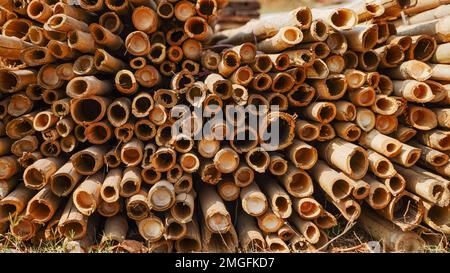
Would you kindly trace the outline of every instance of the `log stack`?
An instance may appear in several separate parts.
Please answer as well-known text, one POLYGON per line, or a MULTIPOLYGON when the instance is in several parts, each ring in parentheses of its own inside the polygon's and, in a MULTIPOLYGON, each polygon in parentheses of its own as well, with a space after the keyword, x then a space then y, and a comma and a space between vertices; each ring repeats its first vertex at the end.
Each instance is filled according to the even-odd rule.
POLYGON ((2 0, 0 11, 0 54, 2 61, 0 72, 0 230, 30 243, 65 238, 67 251, 86 251, 105 242, 114 242, 117 251, 138 252, 207 252, 266 251, 285 252, 326 251, 330 244, 326 231, 340 222, 357 223, 375 239, 382 241, 386 251, 424 251, 426 244, 445 244, 450 233, 450 117, 450 45, 450 11, 439 1, 400 1, 387 0, 355 3, 350 6, 319 10, 302 7, 290 12, 252 21, 241 27, 213 33, 217 13, 226 1, 81 0, 79 5, 49 0, 2 0), (226 106, 250 106, 278 106, 254 113, 261 122, 257 129, 251 126, 250 114, 226 113, 226 106), (190 133, 173 133, 174 124, 190 124, 190 133), (216 121, 221 109, 232 120, 216 121), (275 137, 267 132, 277 128, 280 132, 275 137), (203 130, 202 138, 192 134, 203 130))

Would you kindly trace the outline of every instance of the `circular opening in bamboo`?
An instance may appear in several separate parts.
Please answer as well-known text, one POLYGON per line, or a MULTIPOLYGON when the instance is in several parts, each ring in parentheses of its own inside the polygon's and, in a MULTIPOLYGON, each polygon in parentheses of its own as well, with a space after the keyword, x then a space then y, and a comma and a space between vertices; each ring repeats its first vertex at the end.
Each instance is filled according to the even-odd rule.
POLYGON ((378 88, 380 89, 381 93, 386 95, 390 94, 393 90, 393 85, 392 81, 388 77, 384 75, 380 75, 379 83, 378 84, 378 88))
POLYGON ((397 64, 402 61, 404 57, 404 53, 401 47, 399 46, 392 46, 387 49, 385 60, 390 64, 397 64))
POLYGON ((448 150, 450 147, 450 135, 446 135, 445 137, 441 138, 438 142, 438 143, 442 150, 448 150))
POLYGON ((419 151, 413 151, 408 155, 406 163, 409 165, 413 165, 415 164, 418 159, 419 161, 420 155, 421 157, 421 152, 419 151))
POLYGON ((233 68, 238 66, 239 65, 237 57, 239 57, 238 56, 234 54, 228 53, 227 55, 226 53, 224 60, 224 64, 229 67, 231 67, 233 68))
POLYGON ((374 15, 378 15, 382 12, 384 12, 384 10, 383 6, 377 3, 366 3, 365 6, 366 10, 370 13, 374 15))
MULTIPOLYGON (((82 78, 77 78, 79 79, 75 79, 69 82, 68 87, 72 93, 79 96, 80 95, 81 95, 87 91, 88 85, 84 79, 82 78)), ((79 66, 80 71, 86 71, 86 69, 89 65, 85 67, 81 67, 83 66, 82 62, 80 62, 80 68, 79 66)))
POLYGON ((367 196, 366 194, 369 189, 365 187, 362 186, 356 189, 356 195, 359 196, 367 196))
POLYGON ((315 219, 316 224, 320 227, 326 229, 324 228, 329 228, 335 225, 335 221, 334 220, 330 215, 326 214, 323 214, 319 216, 319 217, 315 219))
POLYGON ((146 205, 142 202, 135 201, 128 205, 127 208, 128 213, 131 217, 129 218, 140 219, 145 218, 147 215, 148 210, 146 205))
POLYGON ((174 163, 175 159, 173 155, 171 153, 167 152, 161 152, 156 155, 155 163, 159 169, 166 169, 168 168, 174 163))
POLYGON ((137 188, 135 182, 135 181, 130 180, 128 181, 123 182, 122 186, 122 190, 124 195, 129 196, 135 194, 137 192, 137 188))
POLYGON ((235 170, 236 169, 239 162, 237 160, 237 155, 234 153, 230 151, 225 151, 221 152, 217 160, 218 165, 219 169, 223 172, 231 172, 235 170))
POLYGON ((93 122, 101 116, 103 107, 102 102, 92 98, 83 98, 85 99, 81 99, 74 101, 72 101, 72 115, 75 121, 79 123, 86 123, 93 122))
POLYGON ((368 162, 367 159, 367 154, 364 152, 360 150, 355 150, 352 156, 351 156, 349 164, 350 170, 354 177, 360 177, 364 176, 367 171, 368 162))
POLYGON ((276 242, 272 242, 269 246, 269 251, 274 252, 282 252, 287 251, 286 246, 280 243, 276 242))
POLYGON ((147 168, 143 170, 141 174, 145 182, 150 183, 154 183, 159 180, 159 179, 161 176, 161 174, 153 169, 149 168, 147 168))
POLYGON ((8 36, 13 36, 17 37, 21 39, 25 37, 27 35, 30 24, 28 20, 23 19, 12 19, 7 21, 7 22, 3 24, 3 33, 1 34, 8 36))
POLYGON ((334 78, 330 78, 326 79, 326 84, 330 95, 335 96, 339 96, 345 92, 346 91, 346 87, 345 80, 343 77, 332 77, 334 78))
POLYGON ((104 143, 110 138, 111 134, 111 132, 107 125, 102 123, 98 123, 96 124, 90 125, 86 130, 86 135, 90 142, 94 144, 100 144, 104 143))
POLYGON ((420 212, 419 207, 417 201, 406 195, 401 195, 396 201, 393 208, 393 220, 409 224, 417 224, 418 220, 420 220, 422 215, 421 210, 420 212))
POLYGON ((12 217, 16 214, 17 210, 16 206, 12 204, 5 203, 0 205, 0 221, 1 219, 3 223, 4 220, 9 220, 10 215, 12 217))
POLYGON ((237 179, 239 183, 243 185, 246 185, 252 181, 253 181, 254 175, 250 168, 241 168, 239 169, 238 169, 235 175, 236 181, 237 179))
POLYGON ((255 60, 255 64, 254 65, 257 69, 258 71, 263 72, 267 72, 271 69, 272 63, 272 62, 269 56, 267 55, 258 55, 255 60))
POLYGON ((295 42, 300 38, 299 36, 299 32, 301 32, 297 29, 291 28, 284 30, 283 37, 289 42, 295 42))
POLYGON ((391 170, 391 166, 389 162, 386 160, 381 160, 376 163, 376 172, 380 175, 385 175, 391 170))
POLYGON ((192 187, 192 180, 191 176, 183 176, 177 181, 175 187, 176 185, 176 190, 180 192, 189 192, 192 187))
POLYGON ((82 56, 75 60, 73 67, 74 71, 75 72, 81 75, 88 73, 89 71, 93 69, 94 65, 93 61, 94 61, 93 57, 88 55, 89 56, 82 56))
POLYGON ((39 188, 45 181, 44 175, 38 170, 34 168, 27 168, 29 169, 25 170, 24 176, 24 180, 26 183, 28 185, 34 188, 39 188))
POLYGON ((91 34, 93 35, 95 40, 99 42, 103 42, 101 41, 105 40, 105 35, 103 31, 104 30, 97 26, 93 27, 92 26, 93 32, 91 29, 91 34))
POLYGON ((357 207, 353 204, 349 205, 351 206, 345 208, 345 212, 348 216, 350 218, 355 218, 358 213, 358 211, 357 207))
POLYGON ((50 207, 45 202, 41 202, 41 200, 35 200, 29 203, 29 210, 28 210, 31 217, 39 221, 45 221, 49 218, 51 211, 50 207))
POLYGON ((162 18, 167 18, 171 17, 174 11, 173 8, 172 4, 168 3, 166 3, 162 2, 158 7, 158 14, 162 16, 164 17, 162 18))
POLYGON ((74 198, 74 202, 78 205, 77 206, 83 209, 90 209, 96 206, 96 203, 92 196, 89 193, 81 191, 79 191, 74 194, 75 200, 74 198))
POLYGON ((205 33, 207 30, 205 24, 206 26, 206 22, 199 18, 194 17, 189 19, 188 19, 186 23, 185 24, 185 28, 186 28, 188 32, 192 33, 194 35, 199 35, 205 33))
POLYGON ((71 221, 69 222, 67 222, 62 225, 59 226, 59 229, 62 235, 67 238, 81 238, 85 231, 85 228, 83 224, 79 222, 71 221))
POLYGON ((376 99, 376 103, 375 101, 377 108, 378 108, 383 111, 390 111, 394 106, 395 108, 395 104, 392 100, 385 98, 381 98, 377 100, 376 99))
POLYGON ((186 230, 186 226, 179 223, 175 221, 174 221, 167 225, 167 234, 175 238, 182 237, 186 230))
POLYGON ((295 163, 299 166, 303 168, 307 168, 312 166, 313 165, 314 165, 317 160, 317 156, 316 151, 312 148, 304 147, 295 151, 294 155, 295 161, 295 163))
POLYGON ((314 34, 317 40, 321 41, 325 39, 324 38, 328 33, 328 28, 326 24, 322 21, 321 20, 317 20, 313 22, 311 26, 311 33, 315 33, 314 34))
POLYGON ((363 39, 363 48, 365 49, 369 49, 373 48, 376 44, 378 40, 377 38, 378 34, 378 28, 372 27, 373 28, 369 28, 364 34, 363 39))
POLYGON ((385 134, 392 133, 396 128, 398 124, 396 117, 392 116, 389 116, 381 115, 376 117, 376 129, 380 131, 381 133, 385 134))
POLYGON ((307 125, 303 127, 302 127, 300 131, 301 138, 308 141, 311 140, 312 140, 318 136, 319 135, 319 131, 318 128, 312 125, 307 125))
POLYGON ((314 46, 314 53, 316 54, 317 58, 321 58, 320 59, 327 57, 330 53, 330 49, 326 43, 320 43, 322 42, 318 43, 314 46))
POLYGON ((135 100, 134 106, 138 113, 145 113, 151 109, 153 105, 153 103, 150 98, 145 96, 141 96, 135 100))
POLYGON ((142 155, 137 149, 133 148, 126 148, 122 150, 122 159, 124 163, 129 164, 133 164, 141 160, 142 155))
POLYGON ((171 211, 177 219, 186 219, 191 216, 192 210, 191 212, 191 207, 183 202, 176 202, 171 211))
POLYGON ((37 114, 34 120, 34 126, 36 130, 43 130, 47 128, 50 124, 50 118, 48 113, 44 112, 41 112, 37 114))
POLYGON ((333 24, 335 28, 339 29, 346 29, 350 28, 356 24, 357 22, 357 18, 355 18, 354 12, 353 12, 349 9, 336 9, 332 14, 330 18, 331 23, 333 24))
POLYGON ((309 239, 307 240, 312 241, 318 236, 320 236, 319 231, 317 227, 311 224, 312 225, 308 225, 307 229, 306 227, 305 236, 309 239))
POLYGON ((216 82, 214 90, 216 94, 220 95, 222 97, 228 97, 230 94, 232 90, 232 87, 230 82, 228 81, 218 81, 220 82, 216 82))
POLYGON ((388 192, 383 188, 379 187, 374 190, 372 194, 372 202, 376 205, 382 207, 384 207, 389 203, 390 199, 391 196, 389 192, 388 192))
POLYGON ((43 143, 42 143, 40 148, 42 153, 46 156, 55 156, 59 155, 60 151, 60 146, 59 142, 51 141, 47 141, 43 143))
POLYGON ((311 101, 315 93, 315 89, 313 88, 308 87, 304 85, 300 85, 297 89, 296 91, 294 87, 295 92, 289 92, 288 97, 298 103, 306 105, 307 104, 311 101))
POLYGON ((431 94, 429 86, 424 83, 419 83, 414 87, 413 92, 414 97, 418 100, 423 100, 428 98, 431 94))
MULTIPOLYGON (((104 27, 112 32, 119 30, 120 25, 120 21, 116 14, 113 12, 109 12, 101 15, 99 19, 99 23, 104 27)), ((138 27, 135 28, 139 29, 138 27)))
POLYGON ((321 212, 321 208, 317 205, 317 203, 309 201, 305 201, 301 203, 300 210, 301 214, 307 217, 312 217, 319 214, 321 212))
POLYGON ((122 105, 118 104, 113 104, 109 109, 109 111, 108 116, 113 120, 116 122, 119 122, 126 121, 127 113, 125 109, 122 105))
POLYGON ((440 185, 433 185, 432 190, 432 194, 435 199, 440 199, 443 194, 445 190, 445 188, 440 185))
POLYGON ((398 145, 397 145, 393 143, 389 143, 386 145, 386 149, 388 153, 392 153, 398 149, 398 145))
POLYGON ((44 37, 40 29, 39 28, 31 27, 29 30, 28 35, 31 42, 35 44, 40 44, 44 39, 44 37))
POLYGON ((361 90, 358 95, 358 99, 359 103, 363 106, 367 106, 372 104, 372 102, 374 102, 376 94, 373 88, 366 88, 362 90, 361 90))
POLYGON ((422 37, 417 40, 419 41, 416 41, 415 46, 413 50, 413 55, 412 59, 421 60, 426 60, 430 58, 435 51, 436 45, 436 44, 432 39, 431 37, 422 36, 422 37))
POLYGON ((378 65, 380 60, 377 54, 373 50, 369 50, 362 53, 362 63, 366 70, 370 70, 375 69, 378 65))
POLYGON ((435 166, 441 166, 445 164, 448 160, 448 157, 444 155, 435 155, 431 160, 435 166))
POLYGON ((253 151, 249 157, 249 163, 259 168, 261 168, 265 167, 268 163, 270 159, 267 153, 268 152, 257 151, 253 151))
POLYGON ((448 226, 450 221, 449 207, 448 206, 444 207, 440 207, 436 205, 432 205, 427 214, 427 216, 435 225, 440 226, 448 226))
POLYGON ((11 227, 11 232, 14 236, 20 240, 26 241, 27 240, 32 238, 35 234, 36 230, 34 224, 30 221, 32 220, 25 218, 21 218, 16 224, 11 227))
POLYGON ((103 188, 103 196, 109 199, 115 196, 116 196, 117 193, 115 188, 112 186, 107 186, 103 188))
POLYGON ((292 87, 294 83, 293 79, 290 75, 286 74, 278 74, 278 75, 273 81, 273 91, 279 91, 279 92, 283 91, 287 91, 292 87))
POLYGON ((175 242, 179 245, 178 246, 177 250, 180 252, 188 253, 189 252, 197 252, 201 250, 201 246, 199 242, 197 240, 185 237, 175 242))
POLYGON ((240 82, 249 82, 247 81, 251 80, 252 74, 250 70, 245 68, 241 69, 239 69, 237 73, 237 76, 240 82))
POLYGON ((53 175, 51 182, 51 189, 54 194, 58 196, 65 196, 68 194, 72 187, 73 183, 71 178, 64 174, 58 174, 54 176, 53 175))
POLYGON ((76 168, 76 170, 82 173, 89 173, 93 171, 96 165, 96 161, 94 157, 92 155, 85 153, 81 153, 72 158, 72 162, 73 164, 76 168))
POLYGON ((193 155, 189 154, 187 154, 183 157, 182 158, 180 164, 187 169, 190 170, 194 168, 199 165, 199 161, 197 157, 193 155))
POLYGON ((328 104, 320 108, 318 115, 322 123, 327 123, 333 120, 336 114, 336 109, 332 104, 328 104))
POLYGON ((433 125, 436 123, 436 117, 431 110, 427 111, 424 109, 417 109, 411 113, 411 121, 420 129, 430 129, 434 127, 433 125))
POLYGON ((214 14, 214 10, 218 7, 215 6, 217 5, 215 1, 205 0, 202 0, 198 1, 198 3, 199 8, 198 10, 199 14, 200 14, 204 16, 211 16, 214 14))
POLYGON ((331 191, 332 191, 332 193, 336 199, 342 199, 348 196, 351 192, 351 188, 348 182, 342 179, 338 179, 333 183, 331 191))
POLYGON ((355 127, 357 126, 353 127, 347 131, 347 135, 348 139, 352 140, 350 141, 354 141, 358 139, 359 139, 359 138, 361 134, 361 130, 357 127, 355 127))
POLYGON ((110 167, 115 167, 119 165, 120 163, 118 156, 114 154, 110 153, 110 154, 105 155, 105 163, 110 167))

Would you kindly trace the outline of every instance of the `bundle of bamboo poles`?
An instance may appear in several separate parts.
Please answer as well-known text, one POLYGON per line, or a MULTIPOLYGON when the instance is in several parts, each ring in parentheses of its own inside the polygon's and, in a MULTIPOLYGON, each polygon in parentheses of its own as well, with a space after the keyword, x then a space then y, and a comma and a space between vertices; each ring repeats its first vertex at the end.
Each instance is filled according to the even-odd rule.
POLYGON ((326 231, 341 221, 358 224, 389 251, 423 251, 426 244, 445 245, 450 231, 450 107, 450 11, 442 0, 356 2, 349 6, 318 10, 302 7, 285 14, 278 14, 251 21, 242 27, 214 33, 216 14, 226 3, 218 0, 81 0, 78 6, 65 1, 43 0, 2 0, 0 10, 0 55, 2 62, 0 72, 0 232, 10 232, 18 239, 32 243, 64 239, 67 251, 87 251, 106 242, 114 242, 117 251, 138 252, 207 252, 266 251, 287 252, 326 251, 330 244, 326 231), (263 130, 279 125, 278 145, 271 145, 262 130, 250 127, 245 116, 228 123, 212 122, 215 112, 229 105, 278 106, 278 110, 261 113, 263 130), (199 139, 183 134, 173 134, 172 126, 181 120, 172 116, 174 112, 186 113, 194 108, 202 108, 207 117, 192 115, 187 121, 197 131, 209 125, 211 134, 199 139), (233 126, 241 128, 228 140, 222 140, 214 133, 231 131, 233 126), (237 138, 241 132, 249 138, 237 138))

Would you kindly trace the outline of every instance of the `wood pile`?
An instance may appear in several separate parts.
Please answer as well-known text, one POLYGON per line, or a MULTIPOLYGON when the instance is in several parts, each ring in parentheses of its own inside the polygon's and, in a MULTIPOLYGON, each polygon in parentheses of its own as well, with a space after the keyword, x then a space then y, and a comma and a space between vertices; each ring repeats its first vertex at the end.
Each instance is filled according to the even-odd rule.
POLYGON ((447 0, 429 0, 356 2, 350 6, 327 9, 299 8, 290 12, 252 21, 241 27, 213 33, 218 12, 227 1, 215 0, 81 0, 78 6, 66 1, 46 0, 1 0, 0 73, 0 233, 10 231, 17 239, 31 243, 64 239, 67 251, 86 251, 111 241, 119 252, 204 252, 268 251, 285 252, 326 251, 330 244, 326 231, 340 222, 357 223, 375 239, 381 241, 386 251, 424 251, 426 244, 445 245, 450 231, 450 42, 450 9, 447 0), (224 113, 232 118, 220 123, 214 118, 227 106, 278 106, 255 114, 263 122, 253 129, 249 113, 224 113), (177 134, 171 129, 181 122, 194 132, 210 130, 199 139, 193 134, 177 134), (279 128, 276 138, 266 133, 279 128))
POLYGON ((239 27, 243 25, 249 21, 253 19, 258 19, 260 15, 259 11, 261 7, 259 0, 228 0, 228 4, 222 9, 218 13, 218 18, 216 28, 216 30, 220 31, 239 27))

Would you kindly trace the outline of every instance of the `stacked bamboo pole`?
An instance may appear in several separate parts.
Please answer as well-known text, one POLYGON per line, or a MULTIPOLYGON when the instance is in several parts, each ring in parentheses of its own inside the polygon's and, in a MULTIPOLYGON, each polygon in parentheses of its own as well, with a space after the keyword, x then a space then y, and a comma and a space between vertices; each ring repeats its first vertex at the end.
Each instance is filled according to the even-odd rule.
POLYGON ((119 251, 142 252, 325 251, 329 246, 326 231, 341 221, 356 222, 377 240, 382 241, 386 251, 423 251, 426 243, 447 242, 450 231, 450 121, 449 10, 439 1, 415 1, 405 6, 399 1, 356 2, 353 6, 319 10, 302 7, 285 14, 274 15, 251 21, 242 27, 213 33, 217 13, 227 1, 211 0, 184 1, 164 0, 80 1, 80 5, 43 0, 23 1, 23 7, 5 0, 0 9, 0 56, 2 60, 0 74, 0 227, 9 231, 20 240, 33 242, 65 238, 68 251, 87 251, 95 245, 113 241, 119 251), (263 112, 248 110, 262 121, 257 129, 251 126, 250 117, 238 110, 227 112, 229 106, 278 106, 263 112), (175 133, 170 129, 179 123, 190 126, 189 132, 175 133), (226 122, 214 119, 221 109, 225 112, 226 122), (280 129, 277 137, 267 135, 274 127, 280 129), (199 140, 189 133, 204 132, 199 140))

